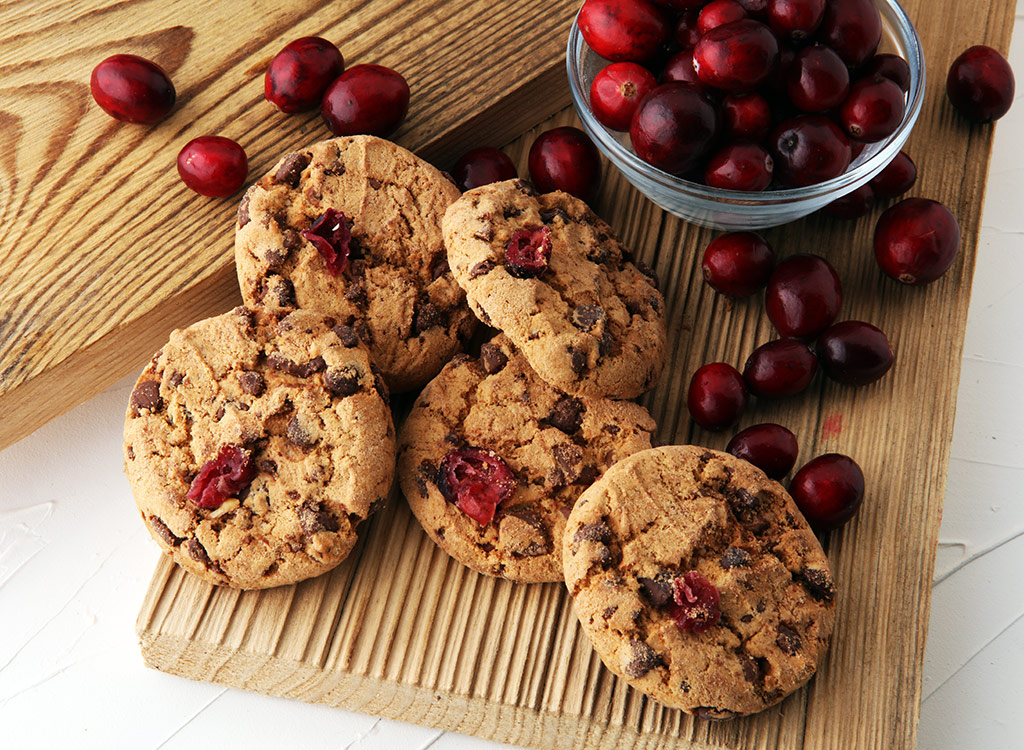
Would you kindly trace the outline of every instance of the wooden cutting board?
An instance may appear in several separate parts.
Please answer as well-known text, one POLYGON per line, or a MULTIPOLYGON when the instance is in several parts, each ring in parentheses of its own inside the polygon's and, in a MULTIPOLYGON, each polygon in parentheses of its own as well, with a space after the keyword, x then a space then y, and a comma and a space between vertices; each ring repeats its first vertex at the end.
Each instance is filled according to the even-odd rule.
MULTIPOLYGON (((943 200, 960 219, 964 241, 960 257, 943 279, 925 288, 906 288, 882 276, 870 253, 871 230, 882 207, 856 223, 813 218, 765 233, 781 255, 816 251, 834 263, 844 284, 843 319, 864 319, 888 331, 897 353, 896 368, 879 383, 858 390, 819 380, 799 398, 753 405, 740 426, 776 420, 799 434, 802 461, 831 450, 850 454, 864 467, 869 489, 861 512, 846 528, 823 539, 839 584, 837 629, 826 660, 811 683, 778 706, 756 716, 723 723, 703 723, 644 698, 606 670, 583 637, 563 585, 518 585, 477 575, 451 560, 429 541, 398 496, 370 523, 351 558, 332 574, 295 586, 251 594, 211 587, 163 560, 155 574, 137 623, 145 661, 151 667, 186 677, 382 715, 537 748, 726 748, 752 750, 807 748, 914 748, 932 575, 953 422, 961 354, 992 129, 968 126, 953 114, 943 95, 943 74, 962 47, 981 41, 1006 50, 1012 26, 1014 0, 962 3, 954 0, 913 0, 906 5, 924 40, 931 78, 927 102, 908 148, 921 170, 915 194, 943 200)), ((609 169, 596 208, 658 273, 666 296, 672 362, 656 388, 643 400, 658 421, 660 442, 694 442, 722 449, 730 436, 706 433, 691 425, 685 405, 685 388, 696 366, 717 359, 740 365, 757 345, 774 337, 759 298, 733 302, 715 295, 703 284, 697 258, 712 234, 660 212, 609 169)), ((521 169, 535 129, 508 147, 521 169)), ((542 127, 573 121, 568 111, 542 127)))

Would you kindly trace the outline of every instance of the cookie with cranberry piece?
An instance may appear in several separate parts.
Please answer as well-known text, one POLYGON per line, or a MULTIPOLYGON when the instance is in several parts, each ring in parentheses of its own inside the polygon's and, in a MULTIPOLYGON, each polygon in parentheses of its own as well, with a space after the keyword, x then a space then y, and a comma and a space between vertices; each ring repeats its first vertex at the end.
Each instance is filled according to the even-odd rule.
POLYGON ((556 387, 576 396, 634 398, 653 386, 664 364, 666 335, 664 302, 649 270, 645 273, 632 262, 630 253, 615 237, 611 228, 578 199, 559 191, 539 196, 527 182, 512 180, 480 187, 466 193, 447 210, 442 225, 451 268, 456 280, 466 291, 470 306, 483 322, 501 330, 518 347, 539 376, 556 387))
POLYGON ((130 398, 124 432, 125 468, 143 521, 156 542, 181 566, 212 583, 243 589, 260 589, 299 581, 327 572, 344 560, 357 540, 356 526, 383 506, 394 474, 395 438, 385 386, 365 350, 335 320, 311 311, 275 312, 242 307, 175 332, 142 372, 130 398))
POLYGON ((608 669, 660 702, 706 719, 723 719, 754 713, 778 702, 811 679, 827 648, 835 619, 835 587, 825 554, 788 493, 754 466, 731 455, 694 446, 666 446, 637 453, 617 463, 581 495, 568 520, 563 540, 565 579, 583 628, 608 669))
POLYGON ((368 347, 393 393, 418 388, 431 379, 472 334, 476 322, 449 270, 440 229, 441 216, 461 193, 443 173, 396 144, 369 135, 326 140, 285 156, 247 192, 238 209, 235 245, 236 266, 244 302, 274 309, 310 308, 328 314, 353 331, 368 347))
POLYGON ((481 573, 523 582, 562 581, 561 540, 566 518, 579 494, 616 461, 649 446, 655 424, 643 406, 630 402, 572 396, 542 381, 507 338, 500 335, 482 346, 479 359, 460 354, 421 393, 399 433, 399 477, 406 499, 428 535, 451 556, 481 573))

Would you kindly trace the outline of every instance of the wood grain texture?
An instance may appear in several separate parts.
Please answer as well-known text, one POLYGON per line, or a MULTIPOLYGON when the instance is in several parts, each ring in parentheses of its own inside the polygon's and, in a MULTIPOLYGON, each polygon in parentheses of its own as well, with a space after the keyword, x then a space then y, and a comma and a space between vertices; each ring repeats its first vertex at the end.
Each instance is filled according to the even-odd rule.
MULTIPOLYGON (((186 677, 373 713, 537 748, 724 748, 748 750, 914 748, 932 575, 955 408, 962 346, 992 131, 961 122, 944 99, 942 77, 963 39, 1007 49, 1014 2, 965 3, 917 0, 906 4, 924 40, 932 76, 923 114, 908 147, 921 171, 915 194, 943 200, 959 218, 963 231, 962 253, 945 277, 926 288, 906 288, 881 276, 870 251, 875 215, 849 223, 815 217, 765 233, 780 254, 821 253, 835 265, 845 286, 841 318, 868 320, 889 333, 897 354, 896 368, 879 383, 858 390, 819 380, 800 398, 754 404, 740 426, 775 420, 798 433, 802 459, 833 450, 851 455, 863 466, 869 489, 861 512, 848 526, 824 539, 839 587, 837 628, 827 658, 810 685, 761 715, 722 723, 704 723, 662 707, 626 686, 603 667, 581 633, 564 587, 554 584, 524 586, 479 576, 451 560, 429 541, 398 496, 370 525, 351 558, 332 574, 296 586, 254 594, 215 589, 163 561, 156 572, 137 624, 147 665, 186 677)), ((689 421, 684 394, 692 372, 703 363, 721 359, 739 366, 756 346, 774 337, 759 298, 734 302, 715 295, 702 283, 698 252, 713 235, 665 214, 636 193, 617 173, 607 172, 597 209, 660 276, 669 312, 671 365, 645 401, 658 423, 660 442, 692 442, 722 449, 730 436, 703 432, 689 421)), ((533 130, 507 149, 522 167, 533 130)), ((569 112, 542 127, 573 120, 569 112)))
POLYGON ((409 80, 413 95, 409 119, 394 138, 444 169, 471 145, 501 145, 569 103, 564 67, 564 41, 575 0, 509 0, 498 14, 483 0, 444 2, 384 0, 346 2, 206 0, 188 2, 88 0, 72 5, 53 1, 17 0, 0 5, 0 270, 0 449, 142 365, 174 329, 229 308, 239 299, 232 261, 232 222, 237 198, 211 199, 193 194, 179 181, 174 165, 177 153, 194 136, 217 133, 238 140, 249 154, 251 181, 259 178, 283 153, 330 135, 317 113, 289 116, 278 112, 263 100, 263 76, 270 59, 292 38, 319 34, 339 44, 348 65, 370 61, 395 67, 409 80), (175 82, 179 99, 171 117, 154 127, 121 124, 103 113, 91 100, 88 81, 94 65, 119 51, 139 54, 162 64, 175 82))

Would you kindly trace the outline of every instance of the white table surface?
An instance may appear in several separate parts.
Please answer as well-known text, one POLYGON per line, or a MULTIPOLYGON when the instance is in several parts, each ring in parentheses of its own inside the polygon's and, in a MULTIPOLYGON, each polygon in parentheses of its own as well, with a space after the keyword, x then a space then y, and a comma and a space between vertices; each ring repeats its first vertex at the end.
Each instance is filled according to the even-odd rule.
MULTIPOLYGON (((293 747, 303 748, 441 750, 500 748, 496 743, 349 712, 184 680, 144 668, 133 626, 159 552, 138 519, 121 466, 122 418, 133 380, 128 378, 0 453, 0 748, 94 747, 98 748, 293 747)), ((925 664, 919 746, 923 750, 1024 748, 1024 393, 1024 107, 1019 98, 1013 110, 999 123, 990 175, 967 330, 950 467, 938 553, 925 664)), ((1024 24, 1018 23, 1009 60, 1019 75, 1024 69, 1024 24)), ((931 85, 941 85, 941 73, 932 75, 931 85)), ((1017 19, 1024 15, 1024 0, 1019 1, 1017 19)))

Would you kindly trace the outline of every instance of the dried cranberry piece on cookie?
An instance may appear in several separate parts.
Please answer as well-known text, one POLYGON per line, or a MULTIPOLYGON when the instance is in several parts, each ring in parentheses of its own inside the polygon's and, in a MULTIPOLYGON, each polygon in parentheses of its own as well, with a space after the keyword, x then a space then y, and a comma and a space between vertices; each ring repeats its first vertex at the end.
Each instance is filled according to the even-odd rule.
POLYGON ((721 616, 719 591, 698 571, 691 571, 673 581, 673 604, 670 604, 670 613, 677 626, 682 630, 701 634, 718 622, 721 616))
POLYGON ((351 253, 350 243, 351 239, 350 223, 344 213, 329 207, 320 217, 315 220, 308 230, 301 231, 300 235, 314 245, 324 260, 328 273, 332 276, 336 277, 345 270, 351 253))
POLYGON ((204 463, 199 473, 192 482, 186 497, 196 506, 203 509, 216 509, 227 499, 236 495, 249 485, 256 474, 251 452, 231 443, 222 447, 217 457, 204 463))
POLYGON ((497 506, 513 495, 516 485, 514 474, 502 458, 492 451, 471 447, 452 449, 443 459, 440 467, 439 488, 447 500, 453 503, 482 526, 492 522, 497 506))
POLYGON ((505 258, 507 268, 510 274, 518 278, 531 278, 539 276, 547 269, 552 249, 550 228, 544 226, 529 226, 514 232, 507 246, 505 258))

